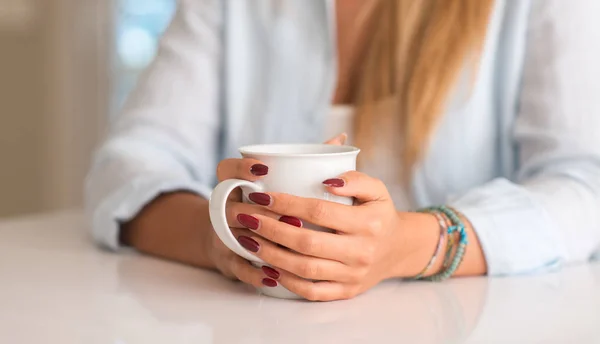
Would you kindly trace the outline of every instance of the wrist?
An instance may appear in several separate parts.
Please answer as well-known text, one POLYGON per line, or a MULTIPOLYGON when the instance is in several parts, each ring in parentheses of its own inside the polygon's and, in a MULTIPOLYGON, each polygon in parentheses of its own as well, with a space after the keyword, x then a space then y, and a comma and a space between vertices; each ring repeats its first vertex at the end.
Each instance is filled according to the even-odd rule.
MULTIPOLYGON (((440 237, 440 227, 439 222, 435 216, 431 214, 412 212, 408 213, 400 213, 400 229, 398 232, 398 240, 396 260, 397 263, 393 270, 393 277, 408 278, 413 277, 421 273, 431 260, 439 243, 440 237)), ((442 267, 443 261, 442 257, 438 256, 436 260, 426 273, 425 276, 431 275, 439 271, 442 267)), ((441 252, 445 252, 446 242, 442 242, 441 252)))
POLYGON ((205 268, 212 268, 212 263, 208 250, 212 229, 208 209, 208 201, 195 194, 184 192, 178 192, 161 195, 151 202, 131 221, 123 225, 121 229, 122 233, 121 237, 124 244, 129 244, 141 252, 180 262, 205 268))

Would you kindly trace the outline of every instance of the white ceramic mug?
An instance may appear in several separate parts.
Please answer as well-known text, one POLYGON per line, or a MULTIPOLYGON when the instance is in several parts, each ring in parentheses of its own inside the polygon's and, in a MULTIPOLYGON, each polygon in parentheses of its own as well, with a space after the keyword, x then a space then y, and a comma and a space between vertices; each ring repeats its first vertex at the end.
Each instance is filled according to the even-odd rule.
MULTIPOLYGON (((322 182, 327 179, 334 178, 342 173, 356 169, 356 159, 360 149, 349 146, 341 146, 322 144, 263 144, 243 147, 239 149, 243 157, 256 159, 261 161, 269 167, 269 173, 260 180, 256 182, 234 179, 226 180, 217 185, 213 191, 210 200, 210 218, 215 232, 225 245, 234 252, 249 261, 257 268, 268 264, 241 246, 230 230, 226 218, 226 204, 228 196, 234 189, 241 187, 243 194, 243 202, 252 203, 248 198, 248 194, 254 192, 280 192, 308 198, 317 198, 350 205, 354 202, 352 198, 336 196, 328 193, 322 182)), ((259 290, 266 295, 279 298, 296 299, 301 298, 278 284, 277 288, 264 287, 259 290)), ((305 223, 304 228, 327 231, 328 229, 305 223)))

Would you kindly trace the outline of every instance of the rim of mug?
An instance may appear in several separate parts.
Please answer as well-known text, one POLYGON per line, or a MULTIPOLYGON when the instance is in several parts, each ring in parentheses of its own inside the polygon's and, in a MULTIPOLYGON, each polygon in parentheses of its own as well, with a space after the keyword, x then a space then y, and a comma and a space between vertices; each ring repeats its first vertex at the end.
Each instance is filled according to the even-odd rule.
POLYGON ((242 146, 238 150, 243 155, 279 156, 280 157, 325 157, 345 155, 352 155, 360 153, 360 149, 356 147, 348 145, 311 144, 295 143, 289 143, 285 144, 259 144, 242 146), (284 148, 289 147, 297 148, 300 147, 306 147, 307 150, 325 147, 332 148, 334 147, 338 149, 337 151, 312 153, 313 152, 301 153, 277 152, 268 152, 267 147, 275 147, 275 146, 284 148))

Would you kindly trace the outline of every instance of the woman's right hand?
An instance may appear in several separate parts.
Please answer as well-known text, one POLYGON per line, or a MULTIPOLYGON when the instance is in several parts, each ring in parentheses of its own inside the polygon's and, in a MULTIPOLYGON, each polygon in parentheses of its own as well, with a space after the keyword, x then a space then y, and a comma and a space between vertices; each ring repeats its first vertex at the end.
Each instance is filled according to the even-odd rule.
MULTIPOLYGON (((121 225, 120 240, 123 245, 135 247, 140 252, 207 269, 216 269, 224 275, 258 287, 263 285, 263 278, 276 277, 277 273, 267 268, 259 269, 255 268, 247 261, 230 250, 223 244, 214 231, 210 221, 208 200, 190 192, 179 191, 160 195, 146 206, 132 219, 121 225)), ((218 164, 217 175, 219 181, 233 178, 257 181, 269 172, 260 161, 249 159, 227 159, 218 164)), ((235 236, 250 236, 247 227, 241 225, 238 215, 257 213, 279 219, 279 216, 261 207, 241 202, 241 190, 236 190, 230 196, 227 206, 227 220, 235 236)), ((342 145, 347 137, 343 134, 326 142, 329 144, 342 145)))
MULTIPOLYGON (((145 206, 134 219, 123 224, 121 230, 121 244, 135 247, 138 251, 195 266, 208 269, 215 269, 231 279, 238 279, 248 284, 258 287, 263 286, 262 280, 266 277, 266 273, 254 267, 246 260, 240 257, 223 244, 212 228, 209 213, 209 201, 193 193, 181 191, 161 195, 145 206)), ((228 159, 220 162, 217 170, 218 182, 231 178, 253 181, 258 180, 268 173, 268 168, 259 161, 248 159, 228 159)), ((247 214, 258 213, 278 219, 280 218, 263 207, 241 202, 241 190, 234 190, 228 200, 226 210, 228 223, 235 236, 251 236, 250 231, 239 222, 244 220, 239 214, 247 214)))

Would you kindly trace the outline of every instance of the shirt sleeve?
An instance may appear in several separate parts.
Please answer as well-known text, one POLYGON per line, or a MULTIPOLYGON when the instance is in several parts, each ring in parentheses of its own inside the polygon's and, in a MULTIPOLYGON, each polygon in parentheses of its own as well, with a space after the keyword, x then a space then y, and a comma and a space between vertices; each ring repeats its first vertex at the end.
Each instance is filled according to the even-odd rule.
POLYGON ((499 179, 474 189, 450 202, 472 222, 484 251, 490 275, 509 275, 531 273, 555 268, 563 264, 588 261, 600 247, 600 98, 598 94, 600 87, 600 22, 596 17, 600 10, 600 1, 590 0, 567 1, 557 0, 541 0, 533 3, 528 30, 528 37, 518 115, 514 127, 514 140, 518 155, 518 172, 514 181, 499 179))
POLYGON ((222 53, 222 10, 219 0, 182 0, 171 24, 162 38, 156 59, 142 76, 120 115, 113 119, 109 135, 97 152, 86 182, 85 191, 86 211, 91 223, 93 237, 100 245, 117 250, 120 223, 131 219, 150 201, 161 193, 178 190, 187 190, 209 198, 213 183, 221 122, 219 114, 219 63, 222 53))

